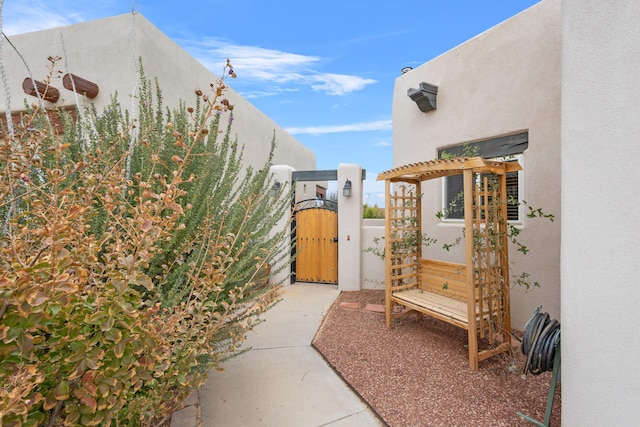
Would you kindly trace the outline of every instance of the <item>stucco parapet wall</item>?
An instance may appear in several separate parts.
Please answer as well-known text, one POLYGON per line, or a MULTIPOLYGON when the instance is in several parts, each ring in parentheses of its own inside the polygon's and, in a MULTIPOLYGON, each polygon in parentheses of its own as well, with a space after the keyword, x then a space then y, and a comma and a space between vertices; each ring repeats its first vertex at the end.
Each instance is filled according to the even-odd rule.
MULTIPOLYGON (((517 225, 523 232, 521 237, 530 251, 526 256, 511 245, 510 256, 516 275, 527 271, 540 286, 533 289, 516 286, 511 291, 511 313, 513 326, 521 330, 537 306, 541 305, 554 318, 560 317, 560 225, 562 221, 559 194, 566 192, 560 185, 561 159, 560 151, 561 85, 561 0, 542 0, 529 8, 396 78, 392 103, 393 135, 393 168, 437 158, 439 151, 523 133, 527 134, 527 147, 517 160, 525 169, 518 174, 518 193, 529 206, 542 208, 546 212, 556 215, 554 222, 527 217, 524 205, 517 225), (438 108, 426 114, 421 112, 407 95, 407 89, 418 87, 421 81, 438 86, 438 108)), ((422 198, 421 210, 423 223, 428 227, 432 238, 444 241, 454 240, 465 225, 440 219, 434 214, 445 208, 444 198, 449 184, 446 179, 432 179, 421 184, 421 192, 430 196, 422 198)), ((461 248, 452 248, 452 252, 440 253, 438 246, 424 248, 426 255, 452 261, 461 254, 461 248)))
MULTIPOLYGON (((61 57, 56 68, 64 73, 71 73, 95 83, 101 89, 93 99, 85 98, 63 87, 63 80, 54 76, 51 85, 61 92, 57 103, 44 102, 47 107, 78 107, 81 112, 86 104, 92 104, 99 112, 110 105, 115 94, 123 108, 134 114, 137 109, 135 92, 140 90, 139 60, 141 60, 147 78, 157 80, 162 92, 164 106, 175 108, 182 100, 188 105, 195 102, 195 90, 200 89, 206 94, 219 77, 186 51, 139 13, 130 13, 82 23, 9 36, 15 50, 6 43, 1 53, 6 76, 7 97, 0 97, 0 110, 6 111, 8 99, 13 113, 24 109, 24 103, 37 103, 38 98, 23 93, 22 82, 31 72, 34 80, 45 81, 50 66, 49 57, 61 57)), ((244 163, 260 169, 268 155, 272 139, 276 141, 273 163, 290 165, 299 170, 311 170, 316 168, 315 154, 232 88, 234 79, 227 79, 225 96, 234 107, 232 137, 237 137, 239 144, 251 148, 244 151, 244 163)), ((242 79, 242 69, 236 69, 238 80, 242 79)), ((220 63, 219 68, 221 73, 224 65, 220 63)))

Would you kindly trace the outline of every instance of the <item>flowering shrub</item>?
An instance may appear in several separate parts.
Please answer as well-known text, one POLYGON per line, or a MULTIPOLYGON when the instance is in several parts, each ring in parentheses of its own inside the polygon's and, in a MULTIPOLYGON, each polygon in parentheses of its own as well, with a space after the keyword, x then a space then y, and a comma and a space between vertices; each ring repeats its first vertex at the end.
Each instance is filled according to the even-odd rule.
MULTIPOLYGON (((161 92, 152 93, 150 82, 145 79, 139 98, 139 120, 130 120, 127 111, 121 111, 116 101, 101 113, 89 108, 75 123, 62 113, 65 132, 59 135, 48 123, 46 113, 37 107, 31 108, 11 135, 8 131, 0 142, 0 298, 0 426, 78 425, 155 425, 163 421, 191 390, 202 385, 210 368, 217 368, 224 358, 233 356, 257 317, 276 301, 277 284, 269 283, 268 276, 286 265, 281 249, 289 241, 286 229, 274 235, 271 230, 288 204, 288 194, 270 198, 268 164, 257 172, 242 167, 241 151, 230 137, 231 122, 224 131, 219 130, 221 118, 230 114, 233 107, 224 97, 224 77, 211 86, 211 93, 196 92, 196 106, 163 111, 161 92)), ((231 63, 227 63, 224 76, 235 77, 231 63)))

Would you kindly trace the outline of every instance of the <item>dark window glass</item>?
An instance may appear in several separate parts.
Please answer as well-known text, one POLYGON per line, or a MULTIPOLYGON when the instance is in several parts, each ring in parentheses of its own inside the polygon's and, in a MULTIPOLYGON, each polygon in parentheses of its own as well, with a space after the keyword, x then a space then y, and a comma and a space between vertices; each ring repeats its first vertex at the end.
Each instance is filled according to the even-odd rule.
MULTIPOLYGON (((446 219, 464 219, 464 201, 463 192, 464 186, 463 179, 463 175, 456 175, 445 178, 445 203, 444 210, 446 219)), ((520 221, 519 214, 519 208, 518 204, 519 196, 518 172, 511 172, 507 174, 506 184, 507 190, 507 199, 512 202, 507 204, 507 216, 509 221, 520 221)))

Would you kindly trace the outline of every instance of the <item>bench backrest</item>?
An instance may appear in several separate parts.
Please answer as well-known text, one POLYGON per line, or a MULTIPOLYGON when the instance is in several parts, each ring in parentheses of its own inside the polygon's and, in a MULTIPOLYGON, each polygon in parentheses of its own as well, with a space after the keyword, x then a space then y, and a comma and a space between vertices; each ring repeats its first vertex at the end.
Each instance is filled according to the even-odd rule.
POLYGON ((419 287, 423 290, 466 302, 467 298, 466 265, 462 264, 426 259, 420 259, 420 273, 419 287))

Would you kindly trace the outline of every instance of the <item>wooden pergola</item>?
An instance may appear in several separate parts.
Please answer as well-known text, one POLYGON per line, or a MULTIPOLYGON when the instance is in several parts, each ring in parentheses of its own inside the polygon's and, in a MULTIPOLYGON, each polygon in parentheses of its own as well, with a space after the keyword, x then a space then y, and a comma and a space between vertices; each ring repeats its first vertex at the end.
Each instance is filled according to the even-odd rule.
POLYGON ((378 180, 385 180, 386 195, 385 246, 386 280, 385 292, 386 324, 390 328, 393 317, 405 314, 393 306, 400 305, 468 330, 469 365, 472 370, 478 370, 478 362, 497 354, 511 350, 510 336, 509 271, 506 182, 506 173, 521 170, 517 162, 494 161, 476 157, 435 160, 405 165, 379 174, 378 180), (455 175, 463 175, 464 235, 465 260, 459 263, 422 258, 422 240, 427 230, 423 228, 421 205, 422 193, 421 182, 455 175))

